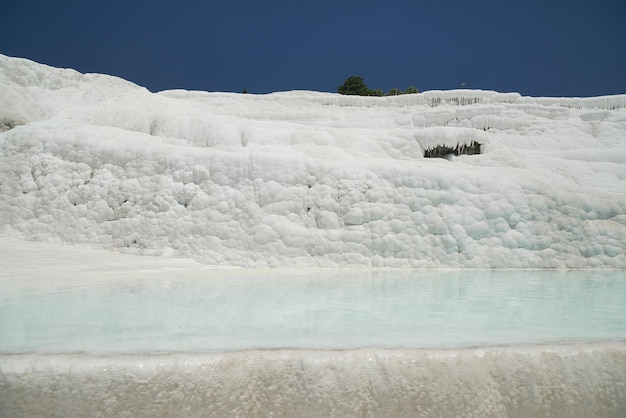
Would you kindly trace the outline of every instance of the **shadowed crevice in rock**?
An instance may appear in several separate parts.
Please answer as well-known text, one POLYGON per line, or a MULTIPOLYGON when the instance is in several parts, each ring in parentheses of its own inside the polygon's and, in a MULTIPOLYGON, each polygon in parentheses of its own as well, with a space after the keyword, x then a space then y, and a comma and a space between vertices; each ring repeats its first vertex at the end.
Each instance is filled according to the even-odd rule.
POLYGON ((3 132, 8 131, 14 128, 19 125, 23 125, 23 123, 19 121, 6 118, 0 118, 0 133, 3 132))

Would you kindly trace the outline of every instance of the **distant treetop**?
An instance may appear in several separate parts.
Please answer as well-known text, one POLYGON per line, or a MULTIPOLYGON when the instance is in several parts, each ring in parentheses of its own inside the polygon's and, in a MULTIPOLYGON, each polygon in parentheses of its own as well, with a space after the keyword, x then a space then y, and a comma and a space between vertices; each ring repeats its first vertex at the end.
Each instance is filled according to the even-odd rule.
POLYGON ((351 76, 346 79, 342 85, 338 87, 338 93, 345 95, 358 95, 365 96, 370 95, 371 90, 366 86, 362 77, 358 76, 351 76))
MULTIPOLYGON (((345 80, 343 84, 338 87, 338 93, 345 95, 374 96, 385 96, 384 92, 380 89, 374 90, 369 89, 364 82, 363 77, 359 76, 350 76, 345 80)), ((387 96, 405 94, 414 94, 419 92, 414 86, 410 86, 404 91, 402 91, 397 88, 393 88, 386 94, 387 96)))

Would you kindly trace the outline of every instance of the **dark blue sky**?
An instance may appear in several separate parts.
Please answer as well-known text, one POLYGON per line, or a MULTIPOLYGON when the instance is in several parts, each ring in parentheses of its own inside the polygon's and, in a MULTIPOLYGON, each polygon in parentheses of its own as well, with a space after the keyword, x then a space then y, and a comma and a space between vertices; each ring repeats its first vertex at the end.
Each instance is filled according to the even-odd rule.
POLYGON ((626 93, 626 0, 537 0, 517 1, 495 0, 412 0, 320 0, 308 2, 281 0, 166 1, 112 0, 104 2, 72 0, 1 0, 0 25, 0 54, 23 57, 54 66, 120 76, 154 91, 177 88, 214 91, 242 91, 245 85, 251 94, 295 89, 333 91, 350 75, 362 75, 369 88, 376 89, 405 88, 414 84, 420 91, 466 87, 518 92, 535 96, 586 96, 626 93))

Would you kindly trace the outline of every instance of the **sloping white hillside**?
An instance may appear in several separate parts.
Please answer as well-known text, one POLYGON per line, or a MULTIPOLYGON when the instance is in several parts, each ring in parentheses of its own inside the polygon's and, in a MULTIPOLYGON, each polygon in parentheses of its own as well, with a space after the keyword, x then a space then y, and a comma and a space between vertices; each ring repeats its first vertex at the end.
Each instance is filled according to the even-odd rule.
POLYGON ((332 266, 350 264, 370 266, 499 268, 626 267, 626 95, 582 99, 538 98, 485 91, 433 91, 414 95, 374 98, 301 91, 259 95, 174 91, 154 93, 118 78, 59 69, 0 55, 0 232, 34 240, 70 242, 140 254, 193 257, 205 263, 248 266, 332 266), (441 159, 424 159, 424 150, 439 145, 470 144, 473 140, 482 144, 482 154, 441 159))

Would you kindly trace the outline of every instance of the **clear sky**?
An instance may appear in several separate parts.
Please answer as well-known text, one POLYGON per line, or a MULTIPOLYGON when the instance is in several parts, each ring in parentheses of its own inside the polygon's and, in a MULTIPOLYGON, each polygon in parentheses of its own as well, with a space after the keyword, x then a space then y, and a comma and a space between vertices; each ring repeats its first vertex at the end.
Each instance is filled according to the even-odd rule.
POLYGON ((245 86, 251 94, 298 89, 336 92, 339 85, 350 75, 361 75, 370 89, 405 88, 412 85, 420 90, 472 88, 519 92, 524 95, 543 96, 587 96, 626 93, 626 0, 427 0, 319 0, 306 2, 293 0, 150 0, 81 1, 77 0, 1 0, 0 23, 0 53, 29 59, 54 66, 120 76, 155 91, 178 88, 196 90, 241 92, 245 86))

